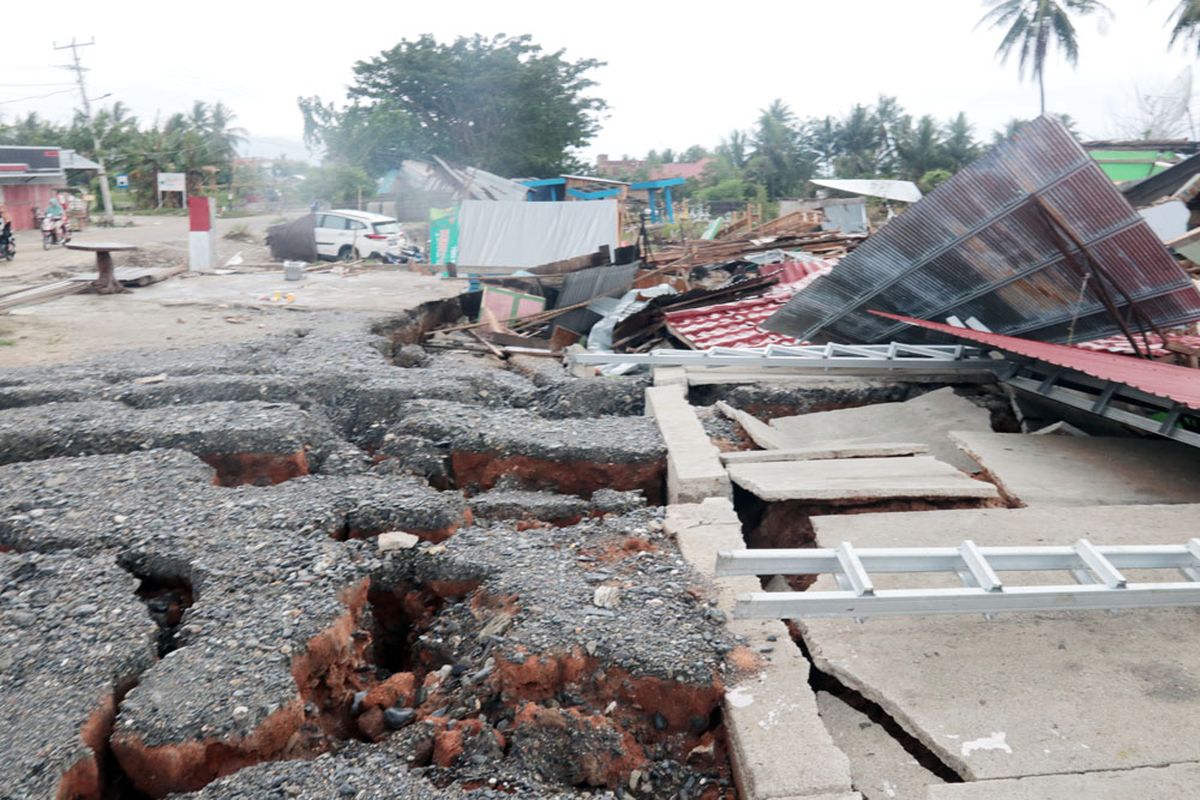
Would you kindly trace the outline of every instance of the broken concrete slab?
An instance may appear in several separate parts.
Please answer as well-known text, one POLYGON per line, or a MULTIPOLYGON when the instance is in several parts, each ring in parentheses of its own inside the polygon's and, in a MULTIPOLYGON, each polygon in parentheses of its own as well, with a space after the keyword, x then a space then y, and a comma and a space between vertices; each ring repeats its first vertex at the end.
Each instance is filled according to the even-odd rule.
POLYGON ((820 460, 874 457, 900 457, 928 453, 927 445, 916 443, 899 443, 897 444, 874 444, 850 445, 842 447, 791 448, 770 450, 725 452, 720 455, 721 461, 727 465, 768 462, 820 460))
POLYGON ((914 456, 905 458, 866 458, 814 461, 747 463, 731 465, 729 471, 732 481, 766 502, 794 500, 827 503, 859 503, 889 500, 921 499, 999 501, 1000 496, 995 486, 966 476, 954 468, 930 456, 914 456))
POLYGON ((683 385, 673 385, 647 387, 645 403, 647 416, 653 417, 667 447, 667 499, 670 504, 697 503, 708 497, 723 497, 732 499, 732 490, 729 477, 719 458, 719 451, 712 443, 697 417, 694 409, 687 401, 683 385))
POLYGON ((979 463, 1010 501, 1026 505, 1080 506, 1200 502, 1200 464, 1195 448, 1166 440, 1107 437, 1041 436, 1021 434, 1002 434, 974 431, 956 431, 950 436, 957 445, 979 463))
POLYGON ((962 430, 991 432, 990 412, 946 387, 903 402, 893 402, 772 419, 770 426, 776 430, 781 442, 780 447, 831 447, 872 443, 920 442, 928 446, 930 454, 967 472, 976 472, 978 468, 974 461, 967 457, 950 441, 949 432, 962 430))
POLYGON ((158 630, 135 593, 139 582, 108 556, 87 558, 69 554, 0 553, 0 702, 0 725, 4 754, 0 762, 0 785, 6 798, 100 798, 109 754, 108 742, 118 704, 140 675, 154 663, 158 630))
MULTIPOLYGON (((1200 683, 1194 666, 1200 662, 1200 640, 1181 634, 1200 622, 1200 609, 1159 609, 1121 613, 1081 612, 1002 614, 992 621, 974 616, 879 618, 860 624, 850 620, 804 620, 796 623, 818 669, 877 704, 948 767, 969 781, 1154 766, 1175 762, 1200 761, 1200 741, 1177 733, 1187 729, 1200 711, 1200 683)), ((834 547, 848 541, 859 547, 948 546, 969 537, 982 546, 1065 545, 1083 537, 1103 545, 1179 543, 1194 535, 1200 505, 1073 508, 1070 514, 1046 508, 895 513, 813 518, 818 547, 834 547)), ((955 575, 904 576, 880 574, 873 577, 879 589, 958 584, 955 575)), ((1006 583, 1045 582, 1047 574, 1002 573, 1006 583)), ((822 575, 812 590, 836 589, 833 579, 822 575)))
POLYGON ((298 406, 256 402, 234 403, 204 403, 179 407, 133 409, 116 402, 89 401, 72 403, 58 403, 0 411, 0 464, 64 456, 128 452, 156 448, 180 448, 196 454, 218 468, 223 483, 276 483, 310 472, 310 449, 331 450, 339 447, 335 435, 323 424, 298 406))
MULTIPOLYGON (((747 800, 823 796, 856 796, 852 791, 848 762, 844 753, 835 747, 819 717, 814 694, 808 686, 809 664, 792 642, 780 621, 732 621, 729 629, 744 638, 739 657, 744 674, 726 691, 723 706, 735 775, 741 797, 747 800), (802 760, 793 757, 798 751, 806 754, 802 760)), ((668 508, 663 530, 674 536, 685 559, 699 573, 711 579, 719 550, 744 549, 738 518, 730 501, 712 497, 699 504, 673 505, 668 508)), ((758 581, 749 575, 717 582, 717 609, 730 618, 739 592, 759 590, 758 581)))
POLYGON ((718 409, 724 416, 740 425, 750 439, 758 446, 765 449, 783 449, 793 446, 794 442, 786 436, 747 412, 737 409, 722 401, 718 401, 716 405, 718 409))
POLYGON ((819 712, 836 745, 848 756, 854 786, 861 792, 866 800, 886 800, 890 798, 922 798, 928 785, 944 783, 942 779, 922 766, 891 734, 865 714, 828 692, 820 691, 816 695, 819 712))
POLYGON ((1065 798, 1086 798, 1090 800, 1130 800, 1134 798, 1152 798, 1156 800, 1192 800, 1200 783, 1200 764, 1185 763, 1142 768, 971 782, 928 787, 927 800, 1061 800, 1065 798))
POLYGON ((546 489, 588 497, 596 487, 643 491, 652 503, 662 496, 666 467, 666 448, 654 420, 642 417, 600 417, 592 419, 548 419, 521 409, 494 410, 435 400, 416 400, 402 405, 401 420, 391 432, 441 443, 448 454, 457 484, 474 492, 492 488, 502 477, 519 482, 524 489, 546 489))
POLYGON ((507 520, 542 521, 554 524, 575 524, 592 509, 589 502, 577 496, 546 492, 537 492, 498 487, 470 498, 468 504, 476 518, 480 520, 507 520))
MULTIPOLYGON (((608 719, 641 740, 605 762, 615 771, 672 758, 677 765, 652 779, 655 784, 720 773, 720 759, 692 774, 682 765, 693 748, 720 739, 711 722, 724 688, 724 655, 734 648, 718 619, 697 612, 694 579, 660 523, 658 508, 598 519, 548 534, 495 526, 462 530, 443 545, 396 550, 380 560, 375 545, 335 540, 366 519, 394 531, 397 511, 387 507, 387 486, 415 484, 411 479, 311 476, 274 487, 224 488, 212 485, 212 469, 181 450, 47 460, 0 467, 0 547, 106 549, 146 581, 186 583, 195 599, 166 643, 180 646, 146 669, 121 704, 112 743, 118 762, 142 792, 154 795, 193 790, 244 766, 270 759, 311 757, 355 735, 378 736, 381 731, 353 709, 356 697, 378 688, 378 668, 419 670, 429 695, 417 705, 446 749, 444 768, 458 762, 456 724, 494 739, 494 724, 509 732, 526 724, 550 737, 555 719, 513 721, 514 703, 536 704, 583 690, 587 718, 608 719), (401 648, 411 662, 371 661, 372 624, 400 628, 401 648), (620 587, 620 612, 591 605, 597 585, 620 587), (405 613, 430 633, 410 642, 405 613)), ((495 775, 496 764, 474 765, 468 752, 463 766, 495 775)))

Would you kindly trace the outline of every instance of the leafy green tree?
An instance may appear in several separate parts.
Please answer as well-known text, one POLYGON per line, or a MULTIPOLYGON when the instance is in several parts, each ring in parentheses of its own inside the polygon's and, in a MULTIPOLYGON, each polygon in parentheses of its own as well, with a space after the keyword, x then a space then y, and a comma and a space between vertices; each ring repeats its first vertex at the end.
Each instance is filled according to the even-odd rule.
POLYGON ((932 116, 926 115, 918 120, 916 125, 903 131, 897 144, 899 174, 915 182, 930 171, 943 167, 945 160, 944 146, 938 125, 932 116))
POLYGON ((716 151, 718 158, 723 158, 738 169, 744 169, 749 160, 749 144, 748 137, 741 131, 735 130, 730 133, 729 137, 721 142, 716 151))
POLYGON ((386 140, 400 152, 426 157, 436 156, 511 176, 554 175, 577 163, 571 151, 586 144, 597 132, 604 101, 588 94, 595 84, 586 74, 603 64, 595 59, 567 60, 562 51, 546 52, 527 36, 463 37, 443 45, 428 34, 412 41, 405 40, 376 57, 356 63, 349 94, 354 104, 340 111, 314 97, 299 100, 310 143, 324 144, 332 160, 379 170, 386 140), (356 147, 364 141, 371 145, 364 152, 356 147))
POLYGON ((833 117, 827 116, 819 119, 810 119, 804 124, 801 135, 803 145, 808 151, 815 162, 817 172, 824 177, 835 177, 835 160, 839 150, 838 126, 833 117))
POLYGON ((61 146, 66 140, 67 129, 62 126, 44 119, 35 112, 30 112, 22 117, 18 117, 11 123, 5 123, 0 118, 0 144, 15 146, 25 145, 36 146, 61 146))
POLYGON ((802 149, 794 115, 786 104, 777 99, 761 111, 753 139, 754 152, 746 167, 747 175, 754 178, 765 190, 766 197, 771 200, 795 194, 801 190, 804 181, 811 177, 814 165, 802 149))
POLYGON ((680 162, 690 163, 698 161, 709 156, 707 149, 699 145, 693 145, 684 151, 680 157, 680 162))
POLYGON ((304 182, 303 190, 310 198, 324 201, 334 208, 345 207, 355 207, 360 190, 366 196, 373 194, 375 182, 363 168, 351 165, 337 163, 324 165, 310 170, 304 182))
POLYGON ((1174 45, 1178 40, 1195 46, 1200 55, 1200 0, 1178 0, 1177 5, 1171 16, 1170 23, 1172 27, 1170 44, 1174 45))
POLYGON ((953 177, 953 173, 945 169, 937 168, 929 171, 922 175, 916 182, 922 193, 927 194, 946 181, 953 177))
POLYGON ((973 129, 964 113, 960 112, 957 116, 950 120, 942 131, 942 146, 943 158, 946 168, 952 172, 956 172, 977 159, 980 154, 980 148, 974 137, 973 129))
POLYGON ((878 173, 876 166, 881 143, 878 120, 870 107, 857 104, 851 110, 848 116, 837 125, 835 137, 835 152, 834 165, 837 176, 845 178, 863 178, 876 177, 878 173))
MULTIPOLYGON (((992 145, 999 144, 1011 137, 1022 127, 1030 122, 1030 120, 1014 118, 1008 121, 1003 128, 993 133, 992 145)), ((1048 115, 1064 126, 1075 138, 1079 139, 1079 134, 1075 120, 1071 115, 1062 113, 1053 113, 1048 115)))
POLYGON ((1015 51, 1018 55, 1018 76, 1023 79, 1028 66, 1039 87, 1040 113, 1046 114, 1044 75, 1047 56, 1052 46, 1057 46, 1072 66, 1078 63, 1078 43, 1072 15, 1081 17, 1096 14, 1111 16, 1111 11, 1099 0, 989 0, 991 7, 976 26, 987 24, 992 28, 1007 28, 996 52, 1004 64, 1015 51))

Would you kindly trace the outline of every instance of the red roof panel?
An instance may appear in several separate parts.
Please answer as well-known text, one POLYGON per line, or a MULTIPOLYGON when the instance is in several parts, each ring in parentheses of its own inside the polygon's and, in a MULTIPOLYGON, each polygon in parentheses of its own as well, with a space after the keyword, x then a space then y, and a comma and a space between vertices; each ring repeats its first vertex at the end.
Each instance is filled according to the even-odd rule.
POLYGON ((832 262, 812 258, 811 262, 787 262, 778 266, 781 279, 786 281, 765 294, 736 301, 665 313, 666 322, 673 334, 695 349, 707 349, 713 347, 759 348, 774 344, 789 346, 799 345, 804 343, 787 335, 763 331, 760 327, 761 322, 775 313, 797 292, 805 288, 820 275, 829 272, 832 262))
POLYGON ((1200 410, 1200 370, 1105 352, 1094 352, 1070 346, 1042 342, 951 326, 945 324, 877 311, 871 313, 978 343, 994 348, 1083 373, 1098 379, 1124 384, 1149 394, 1169 399, 1193 410, 1200 410))

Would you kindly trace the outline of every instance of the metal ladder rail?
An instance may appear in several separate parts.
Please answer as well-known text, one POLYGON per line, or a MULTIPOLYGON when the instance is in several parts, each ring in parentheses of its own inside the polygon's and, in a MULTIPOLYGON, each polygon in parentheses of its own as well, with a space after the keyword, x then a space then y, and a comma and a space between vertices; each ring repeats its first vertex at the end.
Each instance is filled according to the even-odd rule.
POLYGON ((1097 546, 1082 538, 1073 545, 1045 547, 981 547, 968 539, 956 548, 855 548, 847 541, 832 549, 760 550, 721 551, 717 557, 716 576, 780 574, 833 574, 841 591, 775 592, 751 593, 739 596, 735 614, 738 618, 790 618, 843 617, 861 620, 871 616, 980 613, 989 618, 1000 611, 1038 611, 1082 609, 1116 610, 1130 608, 1200 605, 1200 539, 1192 539, 1184 545, 1097 546), (878 590, 870 573, 906 573, 949 572, 957 575, 964 587, 878 590), (997 575, 1002 571, 1068 571, 1077 583, 1064 585, 1006 586, 997 575), (1120 569, 1176 569, 1186 581, 1130 583, 1120 569))
POLYGON ((995 367, 999 362, 985 356, 983 349, 961 345, 922 345, 893 342, 881 345, 858 345, 834 343, 823 345, 770 345, 760 348, 711 347, 705 350, 684 350, 660 349, 645 353, 580 352, 568 355, 572 362, 582 364, 600 364, 614 362, 665 365, 760 365, 772 366, 837 364, 852 363, 860 365, 905 364, 934 364, 942 366, 958 363, 995 367))

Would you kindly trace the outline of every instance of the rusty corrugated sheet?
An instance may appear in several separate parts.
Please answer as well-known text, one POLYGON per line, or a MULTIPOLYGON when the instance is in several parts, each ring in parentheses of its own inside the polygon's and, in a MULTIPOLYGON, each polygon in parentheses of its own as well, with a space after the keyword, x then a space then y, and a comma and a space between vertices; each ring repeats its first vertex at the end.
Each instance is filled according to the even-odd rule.
POLYGON ((981 344, 1049 364, 1083 373, 1097 379, 1124 384, 1151 395, 1169 399, 1192 410, 1200 410, 1200 370, 1105 352, 1090 351, 1079 348, 960 328, 899 315, 886 315, 880 314, 904 326, 912 325, 981 344))
MULTIPOLYGON (((764 323, 764 329, 808 340, 873 343, 892 340, 904 325, 867 314, 867 307, 937 321, 975 318, 992 331, 1047 341, 1081 341, 1120 333, 1120 327, 1105 309, 1094 277, 1085 282, 1078 269, 1088 269, 1087 261, 1069 239, 1076 238, 1107 275, 1132 298, 1142 315, 1163 327, 1200 319, 1200 294, 1155 235, 1068 132, 1054 121, 1040 117, 895 219, 842 260, 837 270, 822 278, 764 323), (1051 217, 1060 219, 1069 236, 1055 233, 1051 217), (1060 242, 1075 260, 1065 257, 1060 242)), ((1128 301, 1110 286, 1115 306, 1128 318, 1128 301)))

